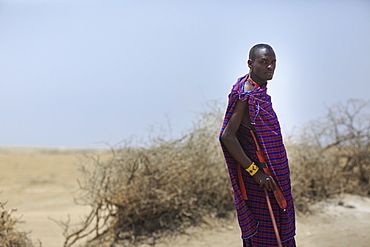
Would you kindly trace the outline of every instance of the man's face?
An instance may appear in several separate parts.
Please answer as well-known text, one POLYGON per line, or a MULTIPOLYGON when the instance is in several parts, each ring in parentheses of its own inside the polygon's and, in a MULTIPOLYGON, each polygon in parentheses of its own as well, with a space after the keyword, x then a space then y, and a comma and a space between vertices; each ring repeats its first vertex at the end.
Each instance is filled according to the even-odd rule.
POLYGON ((248 60, 248 65, 250 69, 251 73, 253 73, 255 78, 256 79, 262 83, 267 82, 267 81, 272 79, 274 74, 274 72, 276 65, 276 59, 274 51, 272 49, 264 48, 259 48, 261 49, 257 49, 255 53, 255 57, 254 61, 250 60, 248 60))

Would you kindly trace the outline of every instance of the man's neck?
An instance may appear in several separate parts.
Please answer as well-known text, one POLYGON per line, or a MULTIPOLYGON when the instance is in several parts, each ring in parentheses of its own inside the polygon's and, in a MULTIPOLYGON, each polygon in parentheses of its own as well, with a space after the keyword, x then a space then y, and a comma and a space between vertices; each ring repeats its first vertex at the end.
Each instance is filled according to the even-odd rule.
POLYGON ((256 76, 251 72, 250 71, 249 76, 255 83, 256 83, 260 86, 266 85, 267 83, 267 81, 264 81, 259 78, 256 76))

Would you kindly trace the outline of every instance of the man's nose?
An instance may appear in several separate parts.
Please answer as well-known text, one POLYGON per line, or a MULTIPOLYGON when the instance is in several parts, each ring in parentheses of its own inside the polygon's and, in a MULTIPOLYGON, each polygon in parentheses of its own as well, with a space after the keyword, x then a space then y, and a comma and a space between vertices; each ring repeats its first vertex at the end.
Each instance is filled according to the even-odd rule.
POLYGON ((267 67, 267 68, 271 69, 275 66, 274 65, 273 63, 269 63, 267 67))

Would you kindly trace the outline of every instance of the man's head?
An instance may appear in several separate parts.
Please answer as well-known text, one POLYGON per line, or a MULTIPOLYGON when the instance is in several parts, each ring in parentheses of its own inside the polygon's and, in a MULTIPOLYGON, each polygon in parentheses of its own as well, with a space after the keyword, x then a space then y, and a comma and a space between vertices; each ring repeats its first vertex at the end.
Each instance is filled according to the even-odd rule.
POLYGON ((267 81, 273 79, 274 72, 276 65, 276 58, 275 53, 273 49, 270 45, 264 44, 257 44, 250 49, 249 55, 248 66, 250 69, 250 75, 255 82, 260 85, 267 83, 267 81))

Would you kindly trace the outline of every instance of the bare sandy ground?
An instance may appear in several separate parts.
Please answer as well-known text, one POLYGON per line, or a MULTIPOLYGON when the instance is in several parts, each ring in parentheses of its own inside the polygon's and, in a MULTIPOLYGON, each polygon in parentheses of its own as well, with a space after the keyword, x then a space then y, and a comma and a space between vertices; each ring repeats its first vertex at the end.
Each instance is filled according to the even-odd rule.
MULTIPOLYGON (((90 208, 74 204, 73 194, 78 188, 77 180, 80 175, 77 168, 81 157, 87 151, 79 149, 12 147, 0 147, 0 202, 7 202, 6 209, 17 209, 13 216, 20 217, 24 223, 18 226, 19 230, 30 232, 30 236, 35 243, 41 241, 43 247, 59 247, 63 246, 64 239, 62 230, 51 218, 55 220, 67 220, 69 215, 73 222, 78 222, 87 212, 90 208)), ((297 216, 297 245, 301 247, 333 247, 348 246, 361 247, 370 246, 370 199, 352 195, 341 195, 340 197, 315 205, 313 216, 297 216)), ((240 247, 241 245, 239 229, 235 220, 188 229, 187 234, 168 238, 157 241, 155 246, 160 247, 176 246, 181 247, 240 247)))

